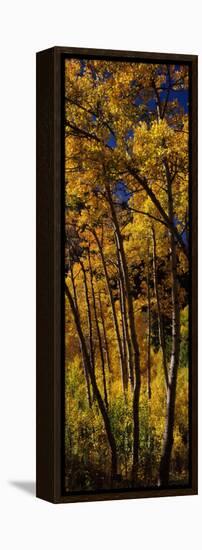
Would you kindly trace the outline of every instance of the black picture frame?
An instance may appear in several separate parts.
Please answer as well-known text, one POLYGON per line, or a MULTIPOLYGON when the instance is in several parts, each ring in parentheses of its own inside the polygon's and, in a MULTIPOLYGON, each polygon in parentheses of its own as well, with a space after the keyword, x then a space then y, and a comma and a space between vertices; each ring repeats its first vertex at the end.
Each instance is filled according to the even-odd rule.
POLYGON ((198 115, 197 96, 197 56, 189 55, 89 49, 79 48, 54 47, 37 53, 36 64, 37 76, 37 245, 37 401, 36 476, 37 480, 36 489, 37 497, 56 503, 83 501, 108 500, 149 497, 191 495, 197 494, 198 462, 198 444, 197 425, 198 421, 197 400, 198 385, 197 380, 197 308, 198 304, 197 283, 197 122, 198 115), (62 75, 65 57, 101 58, 119 60, 183 63, 188 63, 190 67, 190 91, 191 97, 190 128, 190 203, 192 224, 191 239, 191 269, 190 314, 191 323, 190 340, 191 358, 190 415, 191 451, 190 462, 190 487, 175 487, 167 489, 121 490, 68 495, 64 493, 63 480, 63 450, 64 397, 63 362, 64 356, 63 333, 64 316, 63 299, 64 274, 63 265, 63 220, 64 144, 62 111, 63 107, 63 79, 62 75))

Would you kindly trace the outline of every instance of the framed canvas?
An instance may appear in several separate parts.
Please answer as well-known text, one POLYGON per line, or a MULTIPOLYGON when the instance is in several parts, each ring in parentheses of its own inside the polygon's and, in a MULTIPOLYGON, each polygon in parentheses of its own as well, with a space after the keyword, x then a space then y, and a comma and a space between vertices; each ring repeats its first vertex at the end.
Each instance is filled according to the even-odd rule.
POLYGON ((53 503, 197 494, 197 56, 189 55, 131 52, 54 47, 37 54, 37 496, 53 503))

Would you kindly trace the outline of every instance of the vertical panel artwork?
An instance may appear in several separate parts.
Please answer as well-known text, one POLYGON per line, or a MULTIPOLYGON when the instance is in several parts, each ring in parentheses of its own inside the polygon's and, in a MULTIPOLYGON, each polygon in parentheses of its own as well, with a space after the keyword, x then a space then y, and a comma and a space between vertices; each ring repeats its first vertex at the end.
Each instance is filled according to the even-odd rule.
POLYGON ((67 494, 187 487, 190 482, 190 379, 191 367, 189 342, 191 328, 189 320, 191 275, 190 268, 190 235, 191 229, 189 192, 190 170, 190 93, 189 64, 156 63, 152 61, 85 58, 68 56, 64 63, 63 111, 64 133, 64 250, 63 259, 65 276, 64 317, 65 346, 64 361, 64 487, 67 494))

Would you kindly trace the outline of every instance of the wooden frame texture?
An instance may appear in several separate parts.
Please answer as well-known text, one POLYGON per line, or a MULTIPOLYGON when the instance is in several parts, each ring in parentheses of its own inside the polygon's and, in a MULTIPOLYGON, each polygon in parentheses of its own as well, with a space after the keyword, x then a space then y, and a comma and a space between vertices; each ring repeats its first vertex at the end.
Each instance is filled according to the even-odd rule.
POLYGON ((37 452, 36 456, 37 468, 37 479, 36 496, 55 503, 83 501, 106 500, 197 494, 197 323, 197 150, 197 56, 187 55, 122 51, 54 47, 47 50, 37 53, 37 452), (62 246, 63 238, 63 198, 62 194, 63 170, 62 96, 62 72, 64 55, 71 57, 75 56, 136 61, 143 60, 162 62, 189 63, 191 70, 190 91, 191 95, 190 168, 190 201, 192 218, 191 247, 191 328, 190 340, 191 348, 191 387, 190 398, 191 454, 191 483, 189 488, 134 490, 122 490, 92 494, 68 495, 63 492, 62 476, 63 460, 63 399, 64 395, 62 370, 63 366, 63 254, 62 246))

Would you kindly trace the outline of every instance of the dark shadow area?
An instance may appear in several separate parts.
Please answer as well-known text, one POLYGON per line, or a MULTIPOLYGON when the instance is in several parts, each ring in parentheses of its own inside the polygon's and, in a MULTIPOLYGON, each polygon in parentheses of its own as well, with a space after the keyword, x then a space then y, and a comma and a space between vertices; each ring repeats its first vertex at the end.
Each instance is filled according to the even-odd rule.
POLYGON ((35 496, 36 492, 36 485, 35 481, 9 481, 9 484, 17 489, 21 490, 33 496, 35 496))

